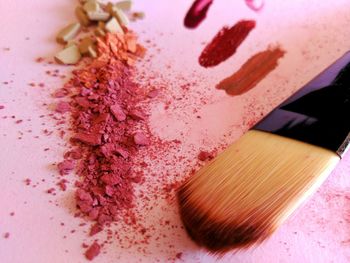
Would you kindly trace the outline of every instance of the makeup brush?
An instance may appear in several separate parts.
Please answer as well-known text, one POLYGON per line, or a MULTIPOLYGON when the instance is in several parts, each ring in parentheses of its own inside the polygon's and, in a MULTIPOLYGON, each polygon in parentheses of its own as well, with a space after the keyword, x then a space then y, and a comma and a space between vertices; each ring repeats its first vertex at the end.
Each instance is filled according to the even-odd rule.
POLYGON ((296 208, 319 187, 339 161, 346 150, 350 140, 350 51, 269 114, 255 126, 182 185, 178 191, 178 198, 181 218, 190 237, 200 245, 215 253, 221 253, 233 249, 245 248, 261 242, 271 235, 296 208))

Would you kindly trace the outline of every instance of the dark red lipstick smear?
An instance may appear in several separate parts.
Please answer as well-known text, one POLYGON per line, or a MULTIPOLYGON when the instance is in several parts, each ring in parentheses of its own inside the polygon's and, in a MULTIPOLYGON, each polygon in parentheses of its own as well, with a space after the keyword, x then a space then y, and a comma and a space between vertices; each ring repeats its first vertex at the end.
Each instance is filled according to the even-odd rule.
POLYGON ((220 30, 212 40, 204 49, 201 54, 199 58, 199 64, 204 67, 213 67, 228 59, 230 57, 235 53, 237 49, 247 37, 251 31, 251 30, 255 28, 256 22, 253 20, 241 20, 230 28, 224 27, 220 30))
POLYGON ((188 11, 185 17, 184 22, 185 27, 190 28, 196 28, 206 17, 206 15, 213 1, 214 0, 196 0, 192 5, 188 11))

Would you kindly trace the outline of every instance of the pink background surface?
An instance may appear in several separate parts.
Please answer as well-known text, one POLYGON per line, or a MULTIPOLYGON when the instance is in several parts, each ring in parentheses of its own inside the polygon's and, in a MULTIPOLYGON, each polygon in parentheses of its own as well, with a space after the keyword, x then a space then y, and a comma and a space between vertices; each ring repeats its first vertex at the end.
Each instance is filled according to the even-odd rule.
MULTIPOLYGON (((183 107, 169 113, 164 111, 161 102, 153 102, 151 120, 154 134, 164 139, 182 139, 182 152, 187 152, 193 160, 203 145, 209 150, 219 145, 227 145, 237 139, 261 114, 265 114, 350 48, 350 4, 349 0, 323 1, 312 0, 278 1, 268 1, 262 12, 256 13, 247 8, 243 1, 216 0, 203 24, 195 31, 184 29, 182 25, 183 16, 192 1, 137 1, 134 9, 146 12, 146 19, 131 26, 141 34, 141 39, 152 39, 161 51, 149 50, 156 56, 152 59, 151 70, 163 72, 168 79, 175 79, 178 74, 190 80, 195 76, 197 83, 188 94, 190 103, 187 108, 197 105, 202 118, 198 120, 183 107), (250 55, 267 47, 271 43, 280 43, 287 52, 279 67, 253 90, 243 96, 231 98, 213 88, 215 84, 238 68, 250 55), (197 59, 202 47, 201 43, 210 39, 225 24, 231 25, 241 18, 252 18, 257 20, 257 27, 239 49, 236 55, 216 68, 204 69, 198 66, 197 59), (210 102, 203 106, 197 101, 202 96, 210 102), (166 65, 171 65, 171 72, 167 72, 166 65)), ((74 1, 65 0, 57 1, 34 0, 30 1, 0 0, 0 105, 5 105, 6 109, 0 110, 0 175, 1 181, 0 204, 0 262, 85 262, 81 247, 82 239, 91 242, 77 225, 83 220, 73 217, 68 208, 72 207, 72 190, 53 198, 44 192, 53 185, 53 177, 56 173, 53 163, 61 160, 65 142, 56 135, 46 137, 42 133, 43 129, 53 130, 51 119, 38 117, 49 112, 47 108, 42 106, 42 102, 50 102, 49 94, 63 84, 64 80, 48 78, 44 70, 59 68, 61 72, 70 70, 56 65, 44 67, 34 61, 36 57, 51 57, 60 48, 54 41, 56 32, 69 21, 73 20, 74 1), (36 188, 24 186, 24 178, 31 178, 34 183, 41 182, 36 188), (28 83, 43 81, 47 88, 29 87, 28 83), (2 238, 5 232, 11 233, 8 239, 2 238), (15 120, 1 118, 16 115, 15 120), (17 119, 25 120, 20 124, 14 124, 17 119), (77 233, 69 234, 70 229, 77 229, 77 233), (4 86, 3 81, 14 81, 4 86), (60 227, 60 222, 65 222, 65 228, 60 227), (19 141, 20 132, 25 132, 19 141), (58 206, 52 204, 57 199, 58 206), (26 133, 30 128, 33 133, 26 133)), ((326 263, 335 262, 350 262, 350 154, 347 154, 321 188, 265 243, 253 249, 227 255, 219 259, 199 249, 187 237, 183 230, 172 240, 178 252, 183 252, 182 262, 237 262, 241 263, 308 262, 326 263)), ((94 262, 154 262, 156 258, 165 263, 169 256, 160 248, 152 248, 148 257, 129 249, 121 249, 116 245, 107 247, 94 262)), ((176 212, 167 212, 175 224, 181 224, 176 212)), ((187 169, 180 165, 173 170, 177 173, 187 169)), ((170 89, 176 94, 176 80, 170 89)), ((174 202, 169 208, 175 211, 177 206, 174 202)), ((168 231, 161 228, 157 231, 168 231)))

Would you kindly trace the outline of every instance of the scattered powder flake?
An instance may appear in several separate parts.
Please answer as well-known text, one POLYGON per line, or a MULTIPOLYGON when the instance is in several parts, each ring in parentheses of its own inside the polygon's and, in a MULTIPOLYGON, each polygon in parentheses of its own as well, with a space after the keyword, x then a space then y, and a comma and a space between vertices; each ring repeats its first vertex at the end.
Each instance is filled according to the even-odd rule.
POLYGON ((176 254, 176 258, 178 259, 182 259, 182 257, 183 253, 181 252, 180 252, 176 254))
POLYGON ((103 229, 100 224, 97 223, 95 224, 91 227, 89 235, 92 236, 102 231, 103 229))
POLYGON ((143 133, 139 132, 138 132, 134 134, 133 138, 136 145, 144 146, 149 145, 150 141, 149 140, 143 133))
POLYGON ((198 155, 198 159, 201 161, 205 161, 209 159, 212 159, 213 158, 213 154, 209 152, 205 151, 200 151, 200 153, 198 155))
POLYGON ((145 118, 144 113, 142 113, 142 111, 135 109, 133 110, 131 110, 128 115, 133 119, 136 120, 145 120, 146 116, 145 118))
POLYGON ((71 160, 65 160, 61 162, 57 165, 57 167, 59 171, 60 175, 66 175, 68 174, 74 169, 75 165, 73 161, 71 160))
POLYGON ((31 183, 31 179, 27 178, 24 180, 24 182, 28 187, 31 183))
POLYGON ((57 184, 62 191, 66 191, 67 187, 66 183, 69 182, 65 179, 61 179, 63 180, 60 180, 57 184))
POLYGON ((69 103, 64 101, 59 101, 61 102, 58 102, 55 108, 55 111, 59 113, 64 113, 69 112, 70 108, 70 104, 69 103))
POLYGON ((100 254, 100 245, 96 242, 95 242, 86 250, 85 255, 88 260, 92 260, 97 256, 100 254))
POLYGON ((10 233, 8 232, 7 231, 4 235, 4 238, 7 239, 10 237, 10 233))
POLYGON ((146 95, 150 98, 154 98, 158 96, 159 92, 160 91, 155 89, 151 91, 146 95))
POLYGON ((72 159, 78 160, 78 159, 82 158, 82 154, 78 149, 74 149, 74 150, 69 151, 64 154, 64 158, 67 159, 71 158, 72 159))
POLYGON ((82 133, 78 133, 72 137, 73 141, 79 141, 87 145, 94 146, 100 145, 101 143, 101 134, 97 132, 98 133, 86 133, 80 132, 82 133))
POLYGON ((124 111, 119 104, 115 104, 111 106, 110 105, 110 110, 114 117, 119 121, 124 121, 126 119, 126 115, 124 111))
POLYGON ((240 69, 227 78, 221 81, 216 87, 217 89, 221 89, 226 91, 226 93, 233 96, 240 95, 252 89, 253 88, 278 66, 279 59, 283 57, 286 52, 278 46, 276 47, 267 49, 254 55, 250 58, 242 65, 240 69))
POLYGON ((60 89, 56 91, 52 96, 55 98, 61 98, 67 96, 68 92, 66 89, 60 89))
POLYGON ((4 109, 5 107, 6 106, 0 105, 0 110, 4 109))
POLYGON ((226 27, 222 28, 212 40, 204 49, 201 54, 199 58, 199 64, 204 67, 212 67, 217 65, 226 60, 234 54, 238 48, 250 33, 252 29, 254 29, 256 24, 254 20, 241 20, 234 25, 230 28, 226 27))

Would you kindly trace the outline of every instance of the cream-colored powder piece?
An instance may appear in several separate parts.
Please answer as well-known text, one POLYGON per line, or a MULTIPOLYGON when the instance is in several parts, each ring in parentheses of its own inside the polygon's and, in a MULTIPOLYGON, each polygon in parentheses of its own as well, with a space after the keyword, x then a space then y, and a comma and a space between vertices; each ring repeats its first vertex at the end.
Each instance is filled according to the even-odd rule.
POLYGON ((123 0, 125 1, 120 1, 115 4, 118 8, 125 11, 129 11, 130 10, 132 5, 132 1, 130 0, 123 0))
POLYGON ((75 64, 80 60, 81 56, 80 51, 79 53, 79 48, 74 44, 64 49, 58 53, 55 57, 56 62, 60 63, 61 64, 75 64))
POLYGON ((110 18, 110 14, 109 13, 102 10, 98 10, 100 11, 88 12, 87 14, 88 18, 93 21, 106 21, 110 18))
POLYGON ((96 1, 94 0, 90 0, 86 2, 83 6, 83 8, 86 13, 93 12, 97 12, 101 10, 100 4, 96 1))
POLYGON ((78 33, 81 27, 80 23, 77 22, 75 23, 70 24, 62 29, 57 35, 56 39, 58 43, 65 44, 70 40, 74 38, 78 33))
POLYGON ((122 28, 119 23, 115 17, 113 17, 106 23, 105 28, 105 30, 111 33, 124 33, 123 29, 122 28))

